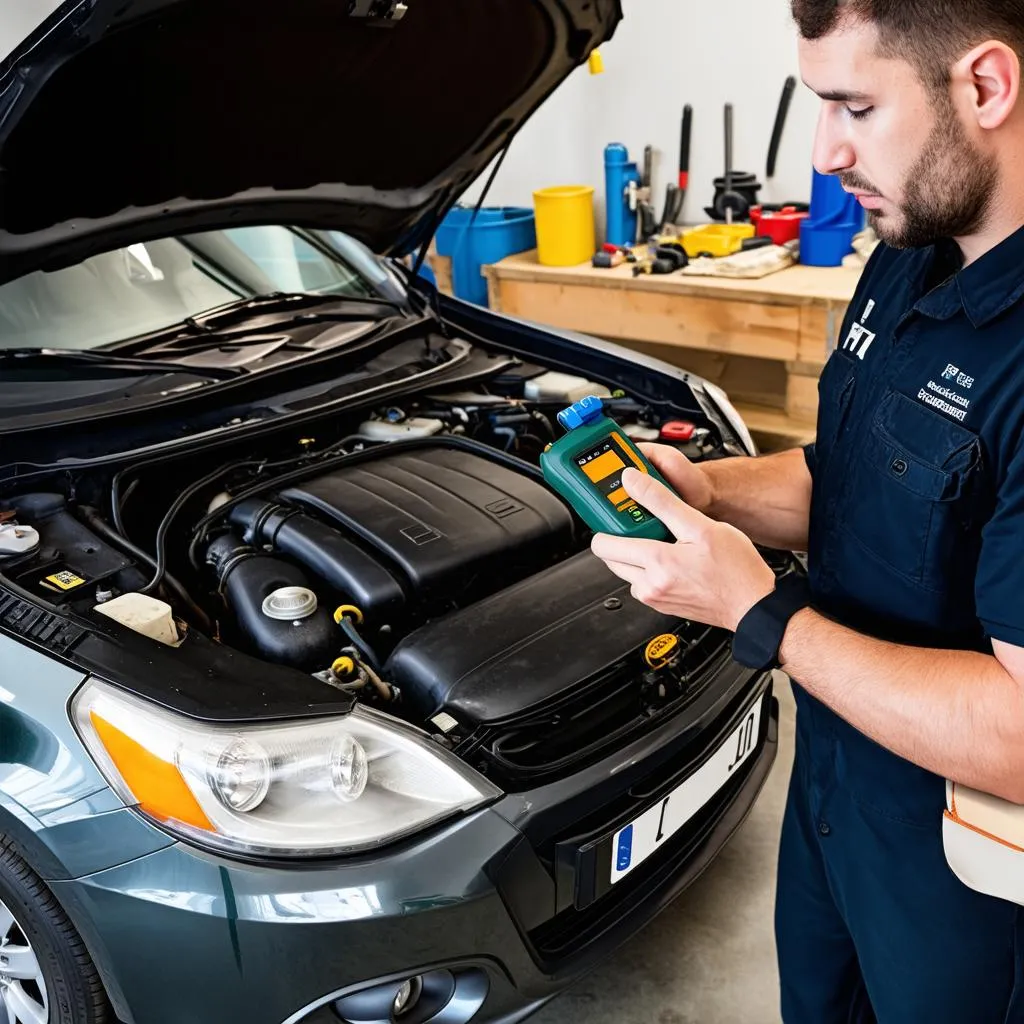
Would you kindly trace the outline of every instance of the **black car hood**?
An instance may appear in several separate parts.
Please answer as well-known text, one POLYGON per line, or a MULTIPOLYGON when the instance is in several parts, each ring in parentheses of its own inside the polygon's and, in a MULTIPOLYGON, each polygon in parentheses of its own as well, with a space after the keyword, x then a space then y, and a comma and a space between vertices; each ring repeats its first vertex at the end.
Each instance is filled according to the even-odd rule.
POLYGON ((619 0, 404 0, 149 0, 69 0, 0 64, 0 280, 80 260, 91 253, 159 236, 255 223, 286 223, 345 231, 382 254, 404 254, 430 237, 437 220, 498 153, 553 89, 612 33, 621 16, 619 0))

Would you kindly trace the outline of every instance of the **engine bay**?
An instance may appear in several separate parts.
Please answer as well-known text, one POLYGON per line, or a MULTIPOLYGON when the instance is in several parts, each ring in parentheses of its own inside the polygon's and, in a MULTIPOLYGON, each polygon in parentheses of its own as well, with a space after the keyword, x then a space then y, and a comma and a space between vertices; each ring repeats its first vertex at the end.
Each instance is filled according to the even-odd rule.
POLYGON ((56 476, 48 486, 0 498, 0 575, 17 590, 63 608, 96 629, 142 633, 184 660, 191 644, 212 643, 317 680, 327 693, 342 694, 409 721, 507 787, 561 772, 683 706, 730 656, 725 633, 656 613, 632 599, 627 586, 589 552, 590 535, 574 512, 544 481, 537 464, 544 447, 559 436, 556 412, 587 394, 597 394, 631 439, 673 444, 694 461, 728 456, 728 446, 713 422, 667 420, 641 401, 588 380, 521 362, 468 390, 422 394, 351 417, 334 417, 306 435, 286 433, 226 458, 198 453, 189 458, 139 460, 110 473, 84 473, 63 488, 56 476))

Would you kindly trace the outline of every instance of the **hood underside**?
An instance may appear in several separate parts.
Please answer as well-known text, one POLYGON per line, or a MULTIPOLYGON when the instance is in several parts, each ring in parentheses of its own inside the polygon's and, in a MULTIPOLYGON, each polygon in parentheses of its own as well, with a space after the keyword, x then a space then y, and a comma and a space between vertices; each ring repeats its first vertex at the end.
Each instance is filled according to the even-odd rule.
POLYGON ((82 259, 94 252, 180 231, 273 222, 342 230, 381 253, 404 253, 429 238, 435 223, 556 86, 611 34, 621 15, 619 0, 358 0, 77 0, 65 4, 0 65, 0 280, 82 259))

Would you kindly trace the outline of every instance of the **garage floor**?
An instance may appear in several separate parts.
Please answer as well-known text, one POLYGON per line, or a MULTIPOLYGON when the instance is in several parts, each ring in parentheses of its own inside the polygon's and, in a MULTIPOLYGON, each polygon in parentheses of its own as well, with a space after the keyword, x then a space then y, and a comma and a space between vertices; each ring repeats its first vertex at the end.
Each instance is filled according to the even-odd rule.
POLYGON ((737 1024, 779 1024, 778 985, 773 929, 776 856, 785 797, 793 757, 794 703, 787 678, 776 672, 776 690, 781 706, 780 750, 775 766, 752 814, 709 870, 670 908, 604 966, 530 1020, 532 1024, 737 1024))

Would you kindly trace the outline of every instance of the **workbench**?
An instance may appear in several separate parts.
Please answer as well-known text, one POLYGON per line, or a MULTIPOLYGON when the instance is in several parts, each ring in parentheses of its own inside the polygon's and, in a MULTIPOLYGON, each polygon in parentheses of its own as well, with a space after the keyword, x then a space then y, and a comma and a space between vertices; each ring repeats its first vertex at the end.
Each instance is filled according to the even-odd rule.
POLYGON ((541 266, 533 252, 514 255, 485 268, 491 309, 535 322, 594 335, 652 355, 689 370, 724 387, 765 451, 804 443, 814 438, 818 399, 817 383, 821 368, 835 346, 842 321, 861 273, 860 269, 793 266, 756 280, 695 277, 678 274, 634 277, 629 263, 612 269, 597 269, 588 264, 566 268, 541 266))

